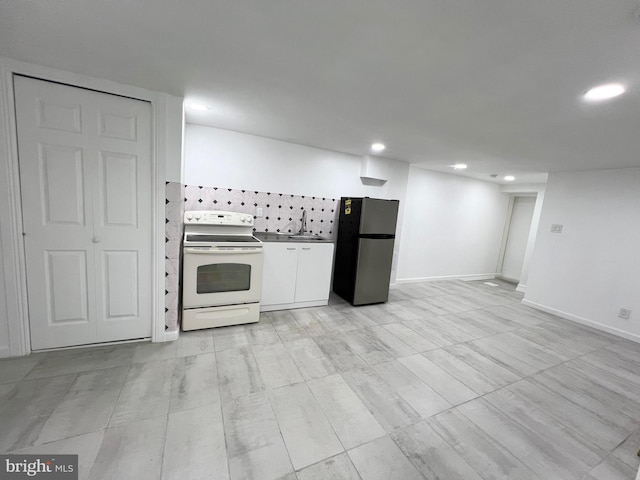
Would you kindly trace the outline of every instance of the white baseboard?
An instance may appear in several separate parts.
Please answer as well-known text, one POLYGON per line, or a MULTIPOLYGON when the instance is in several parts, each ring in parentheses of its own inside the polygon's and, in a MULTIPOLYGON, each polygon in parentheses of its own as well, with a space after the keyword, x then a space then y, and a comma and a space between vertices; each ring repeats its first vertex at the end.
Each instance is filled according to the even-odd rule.
POLYGON ((640 343, 640 335, 630 333, 575 315, 550 307, 523 299, 521 303, 536 309, 553 314, 564 319, 572 321, 595 329, 621 337, 634 342, 640 343))
POLYGON ((266 312, 284 310, 322 306, 328 305, 328 298, 327 300, 323 300, 303 302, 292 303, 286 304, 266 305, 262 304, 260 306, 260 312, 266 312))
POLYGON ((504 281, 510 283, 514 284, 518 284, 519 283, 519 279, 505 275, 499 274, 498 275, 497 273, 496 278, 504 281))
POLYGON ((164 333, 164 337, 163 341, 165 342, 174 341, 178 339, 179 337, 179 329, 174 329, 176 330, 166 330, 164 333))
POLYGON ((519 292, 525 293, 526 291, 527 286, 521 283, 519 283, 516 288, 516 291, 519 292))
POLYGON ((397 284, 408 283, 414 283, 435 281, 448 280, 461 280, 465 281, 484 280, 488 280, 495 279, 497 274, 493 273, 489 273, 487 274, 481 274, 459 275, 442 276, 424 277, 418 277, 402 279, 397 279, 396 282, 397 284))
POLYGON ((90 344, 77 345, 62 347, 53 348, 38 350, 33 350, 29 353, 41 353, 58 351, 73 350, 89 348, 97 348, 109 346, 126 345, 126 344, 147 343, 152 341, 150 337, 141 338, 126 340, 121 340, 115 341, 90 344))

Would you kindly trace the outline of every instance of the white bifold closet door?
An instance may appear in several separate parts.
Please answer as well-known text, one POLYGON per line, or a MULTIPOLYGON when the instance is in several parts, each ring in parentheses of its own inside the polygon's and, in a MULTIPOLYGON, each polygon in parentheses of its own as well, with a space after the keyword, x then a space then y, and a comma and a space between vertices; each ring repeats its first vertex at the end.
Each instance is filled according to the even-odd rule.
POLYGON ((29 316, 32 350, 36 350, 147 337, 151 336, 152 225, 151 192, 151 106, 147 102, 16 75, 14 81, 27 279, 29 316))

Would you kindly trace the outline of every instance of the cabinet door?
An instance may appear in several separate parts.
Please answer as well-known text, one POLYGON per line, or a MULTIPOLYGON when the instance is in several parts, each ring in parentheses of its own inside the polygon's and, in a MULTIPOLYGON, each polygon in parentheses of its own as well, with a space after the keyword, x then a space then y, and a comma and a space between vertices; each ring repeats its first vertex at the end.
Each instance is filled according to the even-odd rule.
POLYGON ((272 305, 289 304, 294 302, 296 285, 296 276, 298 257, 298 249, 295 245, 289 244, 264 243, 263 248, 264 254, 263 277, 261 301, 262 305, 272 305))
POLYGON ((295 302, 305 302, 323 300, 327 300, 329 296, 329 292, 333 257, 333 244, 302 244, 299 248, 298 265, 295 298, 295 302))

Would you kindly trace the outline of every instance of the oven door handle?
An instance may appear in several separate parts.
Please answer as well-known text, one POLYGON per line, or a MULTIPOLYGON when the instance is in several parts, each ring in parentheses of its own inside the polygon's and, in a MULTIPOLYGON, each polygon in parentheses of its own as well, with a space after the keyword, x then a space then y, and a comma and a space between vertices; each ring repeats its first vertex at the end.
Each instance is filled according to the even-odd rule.
POLYGON ((251 254, 262 253, 262 249, 258 248, 249 250, 219 250, 207 249, 189 248, 185 248, 183 253, 194 254, 251 254))

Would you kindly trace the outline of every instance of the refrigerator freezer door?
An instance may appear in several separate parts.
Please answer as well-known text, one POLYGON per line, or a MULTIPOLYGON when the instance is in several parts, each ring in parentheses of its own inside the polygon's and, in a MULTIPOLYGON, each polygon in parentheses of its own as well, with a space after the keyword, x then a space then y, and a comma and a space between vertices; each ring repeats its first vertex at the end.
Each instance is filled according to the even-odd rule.
POLYGON ((362 207, 359 234, 395 234, 399 201, 395 200, 386 200, 367 198, 362 199, 362 207))
POLYGON ((359 245, 357 263, 357 270, 355 282, 355 289, 353 301, 353 305, 364 305, 385 302, 388 300, 388 295, 393 253, 394 239, 374 239, 360 238, 359 245))

